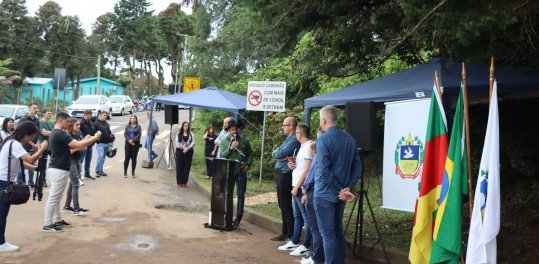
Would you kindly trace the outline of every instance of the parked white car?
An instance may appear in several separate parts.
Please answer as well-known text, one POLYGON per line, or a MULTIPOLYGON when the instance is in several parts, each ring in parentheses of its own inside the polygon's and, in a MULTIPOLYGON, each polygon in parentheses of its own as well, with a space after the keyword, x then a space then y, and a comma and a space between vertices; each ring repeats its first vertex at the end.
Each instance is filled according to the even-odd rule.
POLYGON ((1 105, 0 106, 0 126, 2 125, 5 118, 8 117, 14 119, 15 126, 16 126, 20 119, 25 116, 28 112, 28 106, 24 105, 7 104, 3 104, 1 105))
POLYGON ((112 109, 111 114, 116 114, 123 115, 127 113, 133 114, 133 108, 134 104, 132 99, 128 96, 124 95, 114 95, 109 97, 111 109, 112 109))
POLYGON ((110 113, 112 109, 109 100, 107 96, 101 95, 82 95, 68 107, 68 113, 73 117, 83 117, 84 111, 88 109, 92 111, 92 117, 96 118, 103 110, 110 113))

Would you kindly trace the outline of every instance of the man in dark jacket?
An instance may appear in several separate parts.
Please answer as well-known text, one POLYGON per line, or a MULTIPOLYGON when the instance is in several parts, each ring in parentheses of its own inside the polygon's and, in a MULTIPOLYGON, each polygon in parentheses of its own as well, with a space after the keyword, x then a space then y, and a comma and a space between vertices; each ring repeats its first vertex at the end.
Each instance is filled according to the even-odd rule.
MULTIPOLYGON (((18 121, 21 123, 25 121, 29 121, 33 122, 36 126, 38 131, 41 131, 40 122, 37 113, 39 109, 36 103, 30 103, 28 106, 28 113, 18 121)), ((27 152, 27 153, 31 155, 36 152, 38 148, 37 145, 38 140, 38 136, 36 136, 27 144, 22 145, 27 152)), ((34 186, 33 178, 34 172, 28 169, 28 185, 34 186)), ((18 176, 17 181, 22 184, 26 182, 24 175, 24 171, 20 171, 18 176)))
POLYGON ((234 177, 236 184, 238 201, 237 204, 237 208, 236 219, 233 221, 237 224, 239 224, 244 213, 245 191, 246 193, 247 178, 246 174, 252 164, 253 158, 253 152, 247 137, 237 133, 238 125, 232 120, 228 122, 228 127, 225 129, 228 133, 226 137, 220 142, 221 158, 240 161, 235 168, 235 173, 234 177))
MULTIPOLYGON (((91 123, 92 115, 92 111, 90 110, 85 110, 83 118, 81 121, 81 131, 84 137, 88 135, 93 136, 96 132, 92 122, 91 123)), ((90 167, 93 151, 93 144, 94 146, 93 142, 90 146, 88 146, 86 151, 82 153, 81 152, 81 157, 80 161, 82 166, 83 161, 84 163, 85 161, 84 170, 84 177, 90 179, 95 180, 95 178, 91 176, 90 171, 90 167)))
POLYGON ((110 126, 107 122, 108 114, 107 112, 103 111, 99 116, 98 120, 93 123, 95 130, 101 132, 101 136, 97 143, 96 150, 97 148, 97 161, 96 168, 95 173, 96 171, 96 177, 107 176, 107 174, 103 171, 103 167, 107 153, 109 148, 109 144, 111 143, 111 138, 112 132, 111 134, 110 126))

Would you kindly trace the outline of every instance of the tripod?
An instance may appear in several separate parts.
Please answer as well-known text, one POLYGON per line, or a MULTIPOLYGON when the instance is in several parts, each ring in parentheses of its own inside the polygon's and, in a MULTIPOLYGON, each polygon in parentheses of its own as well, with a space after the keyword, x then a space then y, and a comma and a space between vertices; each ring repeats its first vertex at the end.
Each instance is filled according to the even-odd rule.
MULTIPOLYGON (((389 257, 384 245, 378 223, 374 214, 367 192, 365 189, 365 181, 364 177, 365 165, 361 171, 360 184, 360 189, 358 192, 358 199, 356 199, 353 206, 348 219, 345 231, 348 230, 349 225, 355 209, 357 204, 358 212, 356 216, 356 226, 354 236, 354 241, 352 245, 346 240, 347 245, 352 249, 353 255, 358 262, 363 261, 365 256, 367 256, 378 243, 380 243, 382 247, 386 261, 390 263, 389 257), (365 210, 364 209, 364 201, 366 201, 376 232, 377 236, 377 240, 369 249, 364 255, 363 253, 363 239, 364 231, 363 227, 365 210), (357 255, 355 250, 358 245, 358 233, 359 235, 359 255, 357 255)), ((359 149, 360 160, 365 164, 361 149, 359 149)))
POLYGON ((156 166, 156 168, 159 167, 160 162, 163 160, 167 166, 168 169, 172 169, 172 160, 175 160, 175 155, 176 155, 173 149, 173 139, 172 141, 173 124, 170 124, 170 132, 169 137, 161 154, 161 156, 156 166), (168 160, 164 160, 165 154, 168 150, 169 151, 168 160), (168 165, 167 163, 168 161, 168 165))

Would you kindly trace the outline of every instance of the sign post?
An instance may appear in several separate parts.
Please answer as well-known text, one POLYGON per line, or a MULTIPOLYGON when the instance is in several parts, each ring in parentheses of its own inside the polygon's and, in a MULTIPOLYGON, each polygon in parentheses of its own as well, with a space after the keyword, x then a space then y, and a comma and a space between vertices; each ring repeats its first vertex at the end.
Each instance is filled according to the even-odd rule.
POLYGON ((262 81, 248 81, 247 98, 247 105, 246 109, 250 111, 263 111, 263 120, 262 139, 260 163, 259 184, 261 184, 262 176, 263 155, 264 151, 266 119, 266 112, 282 112, 286 111, 285 105, 286 93, 286 82, 262 81))

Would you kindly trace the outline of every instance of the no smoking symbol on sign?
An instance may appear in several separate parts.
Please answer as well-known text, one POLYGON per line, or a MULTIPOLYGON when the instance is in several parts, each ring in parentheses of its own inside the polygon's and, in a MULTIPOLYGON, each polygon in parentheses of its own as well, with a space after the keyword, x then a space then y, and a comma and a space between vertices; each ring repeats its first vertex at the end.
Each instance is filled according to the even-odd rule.
POLYGON ((253 106, 258 106, 262 101, 262 96, 260 92, 256 90, 253 90, 250 94, 249 92, 248 100, 249 98, 249 103, 253 106))

